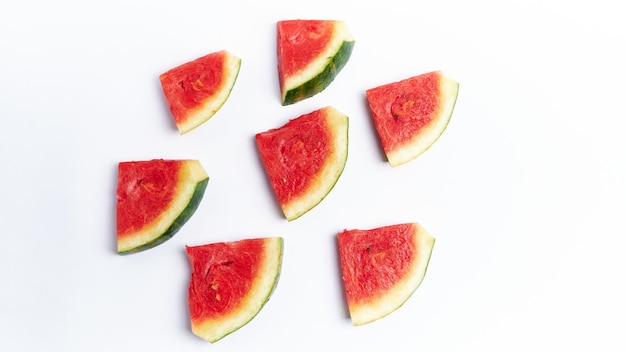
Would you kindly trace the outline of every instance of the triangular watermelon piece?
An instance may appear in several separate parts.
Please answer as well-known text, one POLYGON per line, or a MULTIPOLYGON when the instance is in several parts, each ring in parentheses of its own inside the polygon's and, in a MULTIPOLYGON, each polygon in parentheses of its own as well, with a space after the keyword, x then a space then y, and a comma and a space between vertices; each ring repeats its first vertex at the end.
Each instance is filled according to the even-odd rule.
POLYGON ((233 242, 222 242, 196 246, 187 246, 186 249, 191 267, 191 277, 188 292, 188 300, 192 332, 196 335, 210 342, 215 342, 244 326, 256 316, 268 301, 278 282, 282 265, 283 249, 283 239, 279 237, 247 239, 233 242))
POLYGON ((348 154, 348 117, 334 108, 329 106, 300 116, 280 127, 256 134, 255 138, 262 161, 277 199, 287 220, 291 221, 303 215, 322 201, 335 185, 344 169, 348 154))
POLYGON ((168 160, 156 159, 154 160, 123 162, 118 164, 118 182, 116 194, 116 213, 118 254, 125 254, 135 253, 152 248, 164 242, 174 236, 191 217, 194 213, 203 197, 209 178, 206 172, 198 160, 168 160))
POLYGON ((348 306, 353 325, 361 325, 369 323, 389 315, 403 305, 420 285, 426 273, 435 240, 426 230, 417 223, 404 223, 366 230, 345 230, 338 234, 340 261, 345 292, 348 306))
POLYGON ((327 88, 347 63, 351 55, 355 41, 345 22, 336 20, 307 20, 297 19, 277 22, 277 49, 278 71, 282 105, 292 104, 313 96, 327 88))
POLYGON ((226 50, 209 54, 174 68, 160 75, 160 79, 164 95, 169 105, 170 110, 180 134, 185 134, 210 119, 222 106, 229 96, 237 78, 240 69, 241 59, 226 50))
POLYGON ((458 94, 459 84, 441 71, 434 71, 367 90, 366 94, 374 123, 389 164, 393 167, 406 163, 416 158, 434 144, 446 128, 452 115, 458 94))

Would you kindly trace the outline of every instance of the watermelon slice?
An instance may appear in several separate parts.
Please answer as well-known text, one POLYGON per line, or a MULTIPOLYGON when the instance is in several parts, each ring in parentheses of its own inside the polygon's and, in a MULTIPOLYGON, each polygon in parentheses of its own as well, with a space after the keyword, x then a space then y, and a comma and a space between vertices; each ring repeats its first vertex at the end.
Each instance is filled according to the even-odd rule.
POLYGON ((119 254, 127 254, 139 252, 156 246, 171 238, 188 220, 195 212, 204 194, 209 178, 199 161, 195 160, 158 160, 123 162, 118 164, 118 177, 116 209, 117 221, 117 242, 119 254))
POLYGON ((335 185, 343 171, 348 156, 348 117, 334 108, 329 106, 300 116, 291 120, 282 127, 256 134, 256 141, 260 155, 274 192, 287 220, 291 221, 301 216, 322 201, 335 185))
POLYGON ((452 115, 458 94, 459 84, 440 71, 434 71, 367 90, 366 94, 375 126, 388 161, 392 167, 404 164, 416 158, 431 146, 445 130, 452 115))
POLYGON ((277 52, 279 81, 282 101, 282 105, 292 104, 310 97, 324 90, 344 67, 350 58, 355 42, 345 22, 333 20, 288 20, 277 22, 277 52))
POLYGON ((160 75, 160 80, 164 95, 169 105, 170 110, 180 134, 185 134, 210 119, 222 106, 229 96, 238 76, 241 59, 229 52, 224 50, 212 53, 176 67, 160 75))
POLYGON ((435 240, 426 230, 416 223, 407 223, 387 226, 368 230, 345 230, 338 234, 338 240, 341 268, 347 302, 352 322, 356 326, 372 322, 388 315, 403 305, 420 285, 425 275, 435 240))
POLYGON ((266 238, 247 239, 234 242, 223 242, 190 247, 186 247, 192 270, 188 294, 192 333, 212 343, 217 341, 245 325, 257 315, 269 299, 278 282, 282 264, 283 240, 280 236, 266 238))

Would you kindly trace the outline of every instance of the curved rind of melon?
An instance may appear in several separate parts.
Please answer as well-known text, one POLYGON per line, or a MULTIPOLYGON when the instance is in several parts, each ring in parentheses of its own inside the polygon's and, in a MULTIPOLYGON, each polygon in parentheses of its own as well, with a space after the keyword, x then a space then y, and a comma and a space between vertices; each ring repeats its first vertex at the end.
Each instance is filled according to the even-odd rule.
MULTIPOLYGON (((404 164, 416 158, 430 148, 440 137, 447 127, 452 116, 458 95, 459 83, 447 76, 441 70, 429 73, 438 75, 439 79, 439 84, 436 92, 441 103, 438 107, 433 116, 433 120, 417 134, 405 143, 392 148, 388 146, 383 146, 389 163, 393 167, 404 164)), ((379 119, 392 118, 389 111, 386 117, 372 108, 372 114, 380 114, 375 119, 379 119)), ((368 95, 378 89, 384 89, 384 86, 368 90, 368 95)), ((385 128, 377 124, 377 129, 385 128)), ((398 82, 392 84, 400 83, 398 82)))
POLYGON ((296 75, 288 77, 284 77, 279 81, 283 82, 280 88, 283 106, 290 105, 298 102, 315 95, 326 89, 334 80, 338 74, 345 66, 351 56, 355 43, 355 41, 346 24, 342 21, 334 21, 334 31, 331 41, 324 51, 320 52, 316 59, 311 62, 296 75))
POLYGON ((412 227, 415 242, 415 254, 414 259, 409 266, 410 270, 406 274, 403 279, 397 282, 385 293, 377 297, 371 297, 370 299, 359 302, 352 302, 348 301, 348 305, 351 319, 354 326, 364 325, 380 319, 392 313, 398 309, 408 300, 421 284, 425 276, 433 249, 435 240, 422 226, 417 223, 407 224, 412 227))
MULTIPOLYGON (((348 155, 348 135, 349 121, 348 117, 331 106, 328 106, 319 110, 324 113, 327 131, 330 135, 329 139, 332 144, 330 156, 325 162, 318 174, 314 175, 309 183, 309 187, 303 194, 292 197, 288 202, 279 204, 287 220, 292 221, 302 216, 320 203, 330 192, 335 186, 344 170, 348 155)), ((272 172, 271 167, 264 160, 264 165, 268 174, 272 172)), ((264 133, 257 134, 257 144, 264 133)), ((280 128, 267 132, 280 131, 280 128)))
MULTIPOLYGON (((184 115, 177 116, 175 122, 180 134, 185 134, 199 126, 214 116, 227 100, 231 93, 239 74, 242 59, 225 50, 208 55, 223 55, 223 63, 222 80, 220 88, 210 97, 203 101, 198 101, 198 106, 185 112, 184 115)), ((169 71, 160 76, 161 81, 168 101, 171 105, 176 98, 168 95, 176 93, 167 93, 165 83, 169 71)), ((194 61, 178 66, 182 69, 186 65, 193 65, 194 61)), ((201 58, 196 60, 203 60, 201 58)))
MULTIPOLYGON (((207 319, 201 322, 191 322, 192 332, 201 338, 212 343, 218 341, 241 328, 250 322, 262 309, 269 300, 277 285, 280 277, 284 246, 284 242, 282 237, 270 237, 256 240, 263 240, 265 249, 261 256, 264 259, 262 263, 257 276, 243 300, 241 305, 233 308, 230 313, 215 319, 207 319)), ((193 247, 187 247, 187 251, 193 251, 193 247)))
POLYGON ((204 195, 209 179, 209 177, 199 161, 195 160, 184 160, 179 176, 180 181, 175 196, 168 209, 157 217, 153 222, 144 225, 139 231, 118 238, 118 254, 124 255, 141 252, 150 249, 159 245, 173 237, 191 217, 197 209, 204 195))
POLYGON ((348 136, 349 120, 347 116, 332 107, 325 108, 326 114, 326 119, 330 133, 332 133, 331 140, 333 144, 332 152, 330 157, 326 162, 321 172, 317 175, 308 192, 299 197, 295 197, 291 202, 281 205, 286 218, 290 221, 297 219, 319 204, 330 192, 335 186, 344 170, 347 161, 348 153, 348 136))

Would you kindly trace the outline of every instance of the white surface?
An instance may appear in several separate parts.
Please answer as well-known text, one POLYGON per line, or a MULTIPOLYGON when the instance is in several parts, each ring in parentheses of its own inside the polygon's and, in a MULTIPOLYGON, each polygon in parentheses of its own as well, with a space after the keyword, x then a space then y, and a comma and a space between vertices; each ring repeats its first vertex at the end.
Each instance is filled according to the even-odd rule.
POLYGON ((425 351, 622 351, 626 349, 625 259, 626 159, 624 91, 626 29, 617 1, 440 1, 436 2, 290 1, 93 1, 5 1, 0 7, 0 110, 2 115, 0 215, 0 350, 5 351, 295 351, 309 346, 311 350, 392 351, 401 349, 425 351), (283 273, 272 299, 251 323, 212 346, 193 335, 189 329, 186 297, 189 269, 183 245, 279 234, 285 238, 283 273), (365 228, 417 220, 437 238, 429 270, 421 287, 401 309, 379 322, 352 328, 344 305, 334 235, 343 228, 365 228), (350 153, 344 174, 328 198, 305 216, 289 224, 278 210, 256 152, 252 135, 327 104, 350 115, 350 153), (211 176, 206 195, 195 215, 172 240, 150 251, 126 257, 115 255, 114 212, 117 162, 152 158, 198 158, 211 176), (365 104, 364 89, 435 69, 443 70, 461 83, 457 106, 447 131, 431 149, 409 164, 393 169, 385 163, 365 104), (346 20, 357 41, 352 58, 327 91, 293 106, 280 106, 275 61, 275 21, 294 18, 329 18, 346 20), (243 59, 240 75, 229 100, 211 120, 183 137, 177 134, 163 99, 157 75, 175 65, 219 49, 228 49, 243 59))

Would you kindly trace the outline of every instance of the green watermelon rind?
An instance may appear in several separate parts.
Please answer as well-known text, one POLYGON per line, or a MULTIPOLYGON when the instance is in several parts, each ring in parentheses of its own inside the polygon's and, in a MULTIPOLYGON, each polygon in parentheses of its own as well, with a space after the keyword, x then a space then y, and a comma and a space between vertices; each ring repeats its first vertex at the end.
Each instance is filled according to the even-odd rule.
POLYGON ((192 216, 196 211, 202 200, 210 178, 198 160, 183 160, 183 167, 183 180, 178 180, 183 182, 182 188, 173 200, 168 209, 164 210, 158 217, 151 222, 146 224, 140 229, 131 234, 127 234, 122 239, 118 238, 118 254, 125 255, 141 252, 155 247, 165 242, 174 236, 192 216))
POLYGON ((290 105, 311 97, 319 93, 327 88, 347 63, 350 57, 355 41, 350 42, 344 42, 335 55, 329 59, 328 63, 321 72, 318 73, 307 81, 299 85, 287 90, 283 99, 283 105, 290 105))
POLYGON ((320 179, 321 185, 317 190, 310 191, 290 203, 281 205, 285 216, 288 221, 296 220, 320 204, 328 195, 336 185, 344 171, 348 156, 349 130, 349 120, 348 116, 331 107, 326 107, 326 120, 334 134, 333 145, 333 155, 334 159, 326 162, 323 169, 319 174, 327 176, 320 179))
POLYGON ((282 237, 271 237, 263 239, 267 242, 271 242, 274 255, 273 261, 269 263, 267 270, 260 274, 264 279, 260 286, 262 287, 261 293, 251 298, 255 302, 248 302, 246 309, 240 308, 240 310, 244 310, 252 313, 239 320, 235 323, 228 326, 224 323, 219 326, 221 331, 217 333, 212 332, 208 333, 203 333, 200 327, 196 328, 192 328, 192 332, 196 335, 209 342, 214 343, 230 335, 250 323, 262 310, 269 301, 276 289, 281 275, 284 250, 284 241, 282 237))
POLYGON ((319 59, 312 62, 296 76, 286 77, 282 88, 282 106, 290 105, 311 97, 325 90, 334 80, 350 59, 355 43, 354 39, 348 30, 344 22, 337 21, 335 25, 336 29, 336 33, 324 54, 319 56, 319 59))
POLYGON ((226 59, 225 72, 225 82, 221 91, 211 100, 204 103, 200 109, 198 109, 194 116, 188 118, 186 122, 182 123, 179 127, 179 131, 181 135, 185 134, 205 123, 213 117, 222 107, 226 102, 230 96, 237 80, 240 70, 242 60, 229 52, 226 59))
POLYGON ((190 118, 190 122, 181 126, 180 135, 184 134, 198 127, 213 117, 222 107, 225 104, 233 90, 241 69, 241 59, 231 54, 227 58, 227 64, 228 70, 225 70, 228 74, 222 90, 213 100, 204 104, 202 108, 202 113, 198 113, 198 117, 194 119, 190 118))
MULTIPOLYGON (((241 67, 241 58, 226 50, 209 54, 210 55, 224 53, 223 82, 221 88, 216 94, 204 101, 196 107, 186 113, 183 121, 175 121, 179 134, 183 135, 195 129, 209 120, 219 111, 229 98, 236 83, 241 67)), ((163 84, 165 78, 170 72, 192 64, 196 61, 203 58, 199 59, 183 64, 161 75, 160 78, 168 105, 172 103, 169 100, 166 88, 163 84)), ((175 97, 170 98, 175 100, 175 97)))
MULTIPOLYGON (((396 167, 405 164, 421 155, 433 146, 437 140, 441 137, 449 124, 455 108, 458 97, 459 87, 459 83, 446 75, 440 71, 434 71, 440 76, 439 94, 444 104, 440 112, 435 118, 434 123, 427 128, 421 131, 409 141, 393 150, 385 150, 387 159, 391 167, 396 167)), ((377 126, 377 129, 381 127, 377 126)))
POLYGON ((381 319, 396 311, 404 305, 421 285, 426 275, 436 240, 433 236, 428 233, 424 228, 417 223, 413 223, 415 230, 417 257, 420 259, 412 265, 412 269, 406 280, 396 286, 387 294, 365 303, 349 307, 351 319, 353 326, 361 326, 381 319))
POLYGON ((408 301, 421 285, 426 275, 436 240, 432 237, 427 237, 421 244, 427 248, 425 251, 420 251, 420 256, 424 256, 424 260, 419 263, 421 268, 418 275, 414 279, 414 285, 406 290, 404 299, 389 304, 385 312, 379 315, 360 320, 353 318, 353 325, 357 326, 366 324, 383 318, 388 316, 402 307, 408 301))
POLYGON ((207 178, 197 183, 194 189, 193 194, 186 207, 179 214, 165 231, 158 235, 152 240, 126 250, 118 250, 118 254, 122 255, 126 255, 141 252, 155 247, 165 242, 173 237, 193 215, 197 209, 203 198, 206 188, 208 184, 209 178, 207 178))
POLYGON ((432 147, 435 143, 443 134, 450 122, 457 100, 459 87, 459 83, 442 74, 441 79, 441 96, 445 99, 445 104, 442 111, 439 115, 435 125, 424 132, 430 132, 422 135, 404 148, 392 152, 389 156, 389 161, 392 166, 397 166, 408 162, 416 158, 432 147))

